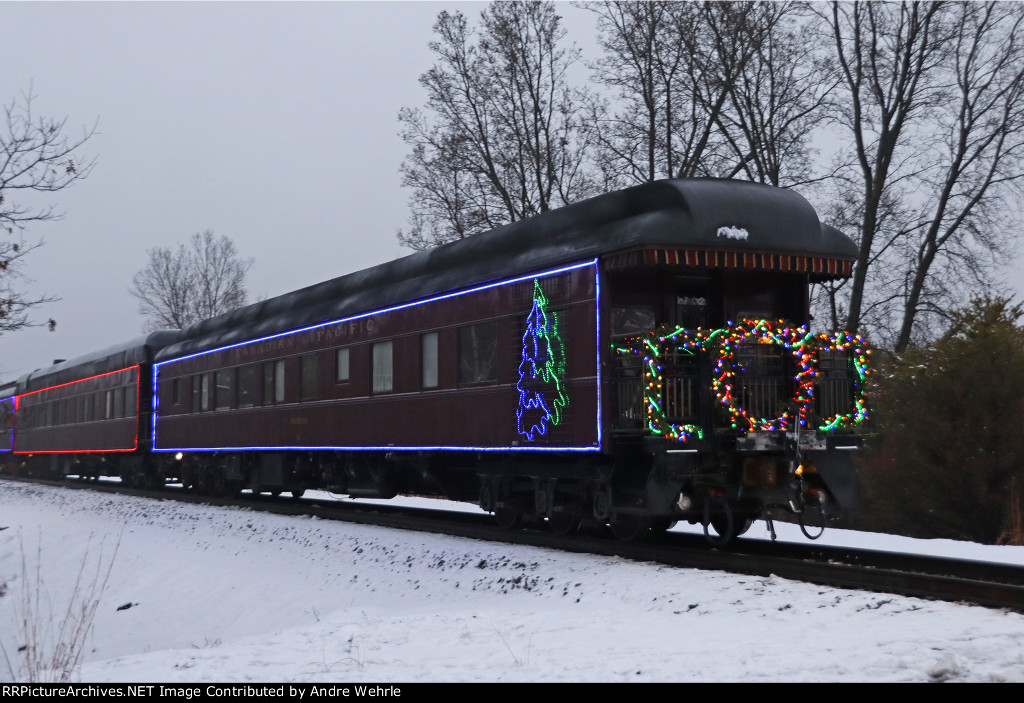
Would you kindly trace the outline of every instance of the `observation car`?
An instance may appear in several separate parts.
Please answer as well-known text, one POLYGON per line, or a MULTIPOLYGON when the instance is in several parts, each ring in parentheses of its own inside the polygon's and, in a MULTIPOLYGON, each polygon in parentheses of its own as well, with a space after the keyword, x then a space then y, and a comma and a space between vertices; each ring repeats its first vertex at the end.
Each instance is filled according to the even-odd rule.
POLYGON ((205 493, 333 491, 355 497, 436 496, 476 503, 509 529, 528 518, 569 534, 585 523, 608 524, 620 539, 637 538, 681 520, 704 524, 710 540, 731 540, 757 519, 780 509, 798 515, 809 537, 834 507, 855 503, 858 489, 849 451, 860 445, 857 427, 866 417, 867 348, 857 335, 810 332, 809 285, 849 276, 858 249, 848 237, 821 222, 807 201, 792 191, 736 180, 679 179, 651 183, 596 197, 462 240, 260 302, 173 332, 159 333, 121 348, 46 369, 19 381, 15 455, 66 452, 62 473, 85 461, 89 470, 158 485, 171 480, 205 493), (71 400, 91 393, 93 402, 71 400))

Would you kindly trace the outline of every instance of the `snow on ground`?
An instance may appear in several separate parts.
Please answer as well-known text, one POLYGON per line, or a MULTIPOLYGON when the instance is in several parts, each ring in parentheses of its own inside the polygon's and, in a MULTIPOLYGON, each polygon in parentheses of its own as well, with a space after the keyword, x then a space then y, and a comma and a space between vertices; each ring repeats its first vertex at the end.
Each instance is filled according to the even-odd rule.
MULTIPOLYGON (((783 579, 733 575, 351 524, 259 514, 248 511, 0 482, 0 561, 0 681, 25 677, 17 649, 26 642, 17 618, 27 583, 42 575, 40 591, 54 613, 66 610, 80 566, 113 568, 101 596, 79 680, 86 682, 599 682, 1024 681, 1024 615, 971 606, 833 589, 783 579)), ((881 535, 834 531, 825 535, 839 543, 1023 563, 1024 548, 915 541, 881 535)), ((780 538, 800 539, 788 525, 779 525, 780 538)))

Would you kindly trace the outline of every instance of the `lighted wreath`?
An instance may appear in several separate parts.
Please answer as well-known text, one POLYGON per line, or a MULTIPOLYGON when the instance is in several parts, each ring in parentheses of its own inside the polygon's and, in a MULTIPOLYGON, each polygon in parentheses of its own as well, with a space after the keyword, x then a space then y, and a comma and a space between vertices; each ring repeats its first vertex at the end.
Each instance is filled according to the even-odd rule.
POLYGON ((729 412, 732 427, 744 431, 786 430, 795 419, 805 427, 814 397, 814 381, 816 373, 814 336, 804 327, 791 327, 781 320, 776 323, 765 320, 743 320, 738 324, 725 330, 718 336, 719 352, 715 365, 711 388, 717 399, 729 412), (750 344, 770 344, 783 347, 793 356, 797 370, 794 394, 785 411, 777 417, 755 417, 739 404, 737 383, 738 377, 743 370, 736 362, 736 353, 739 347, 750 344))

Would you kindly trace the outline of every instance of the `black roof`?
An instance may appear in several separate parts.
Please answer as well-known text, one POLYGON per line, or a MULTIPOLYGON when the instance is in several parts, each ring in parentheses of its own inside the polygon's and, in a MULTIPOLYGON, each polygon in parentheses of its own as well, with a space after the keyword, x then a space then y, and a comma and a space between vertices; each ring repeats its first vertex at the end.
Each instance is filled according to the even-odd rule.
POLYGON ((36 370, 20 377, 17 382, 18 393, 23 394, 131 367, 140 364, 152 362, 156 351, 177 340, 181 334, 179 330, 160 330, 147 335, 41 369, 36 370))
POLYGON ((180 340, 156 353, 160 361, 344 317, 434 294, 611 253, 650 247, 769 253, 854 260, 858 247, 837 229, 821 224, 811 204, 794 191, 738 180, 704 179, 674 179, 650 183, 602 195, 474 236, 266 300, 185 327, 180 340))

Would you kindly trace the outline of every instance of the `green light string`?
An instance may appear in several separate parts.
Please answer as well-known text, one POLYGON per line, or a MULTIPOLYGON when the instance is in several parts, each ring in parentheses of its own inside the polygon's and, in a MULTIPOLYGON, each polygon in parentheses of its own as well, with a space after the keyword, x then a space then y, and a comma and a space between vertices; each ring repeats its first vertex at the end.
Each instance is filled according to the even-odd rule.
POLYGON ((823 334, 818 336, 819 350, 838 350, 849 354, 859 379, 855 382, 856 394, 852 413, 838 414, 822 419, 818 429, 826 432, 863 423, 869 415, 869 409, 867 403, 867 379, 870 374, 868 367, 871 352, 862 336, 843 331, 830 336, 823 334))

